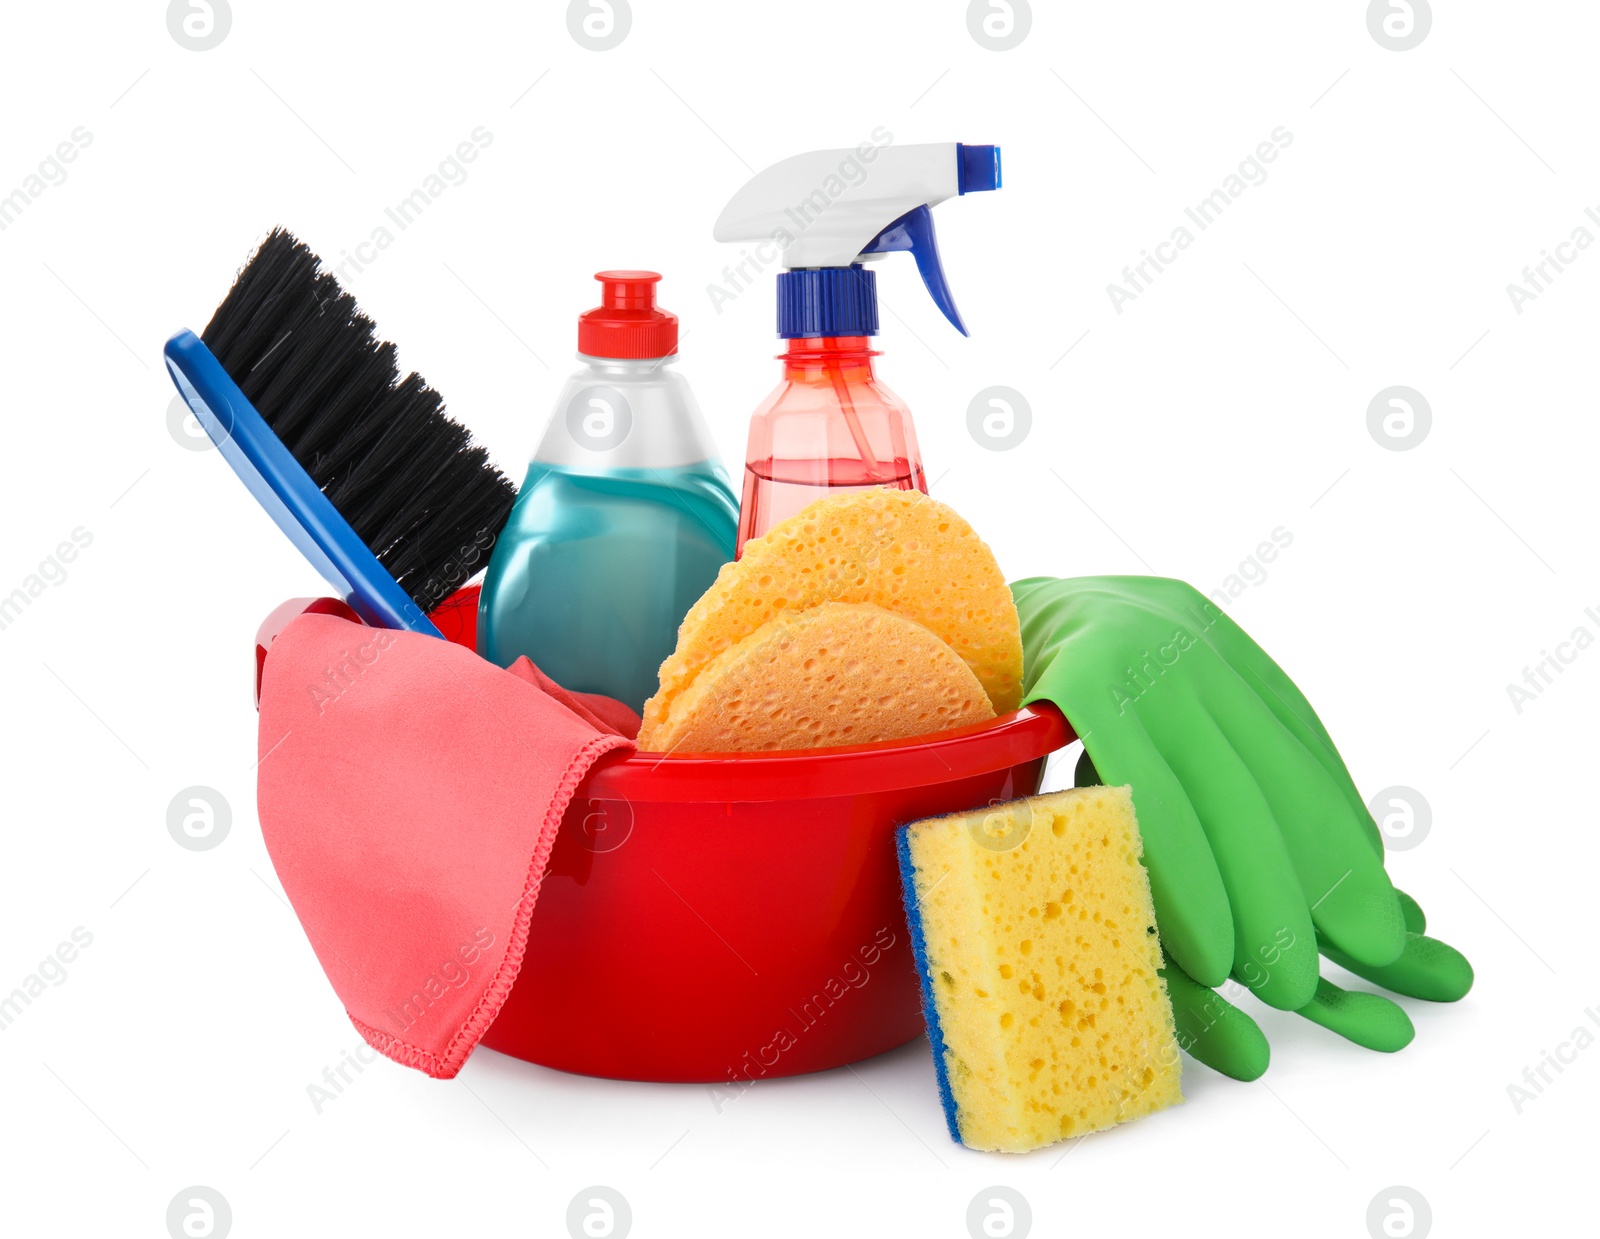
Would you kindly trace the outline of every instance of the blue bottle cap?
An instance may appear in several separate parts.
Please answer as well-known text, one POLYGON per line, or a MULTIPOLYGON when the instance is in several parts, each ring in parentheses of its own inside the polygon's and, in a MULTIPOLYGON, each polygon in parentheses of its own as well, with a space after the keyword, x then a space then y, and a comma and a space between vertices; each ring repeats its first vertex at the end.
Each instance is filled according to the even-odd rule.
POLYGON ((778 336, 788 339, 813 337, 866 336, 877 334, 879 326, 875 273, 859 264, 848 267, 788 270, 780 273, 777 279, 777 316, 778 336))

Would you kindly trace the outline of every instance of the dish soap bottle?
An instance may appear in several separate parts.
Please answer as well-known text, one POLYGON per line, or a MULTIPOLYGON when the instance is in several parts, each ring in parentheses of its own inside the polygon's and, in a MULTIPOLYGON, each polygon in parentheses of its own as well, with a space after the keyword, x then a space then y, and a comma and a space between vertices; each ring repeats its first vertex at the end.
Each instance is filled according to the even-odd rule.
POLYGON ((865 143, 853 149, 810 152, 781 161, 751 179, 725 207, 713 230, 718 241, 755 241, 781 249, 783 270, 778 277, 778 335, 788 341, 782 382, 751 417, 737 549, 831 490, 884 486, 927 492, 927 485, 909 409, 874 374, 870 339, 879 330, 875 272, 863 265, 895 250, 912 253, 929 294, 954 327, 967 334, 941 267, 930 207, 951 197, 1001 187, 999 147, 943 143, 896 147, 865 143))
POLYGON ((579 316, 579 370, 566 382, 505 528, 491 556, 479 602, 478 652, 503 667, 524 656, 568 690, 601 693, 639 709, 656 688, 659 665, 675 648, 678 624, 736 550, 736 500, 686 380, 668 368, 676 360, 678 319, 655 306, 656 272, 607 270, 594 277, 602 283, 602 305, 579 316))

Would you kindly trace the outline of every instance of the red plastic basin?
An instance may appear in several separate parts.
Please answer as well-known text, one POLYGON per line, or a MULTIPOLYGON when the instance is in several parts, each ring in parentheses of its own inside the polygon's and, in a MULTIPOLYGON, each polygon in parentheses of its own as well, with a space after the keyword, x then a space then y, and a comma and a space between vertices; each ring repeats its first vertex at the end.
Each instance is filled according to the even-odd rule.
POLYGON ((919 993, 901 898, 893 835, 897 824, 1037 792, 1046 755, 1073 739, 1059 711, 1043 706, 925 740, 792 753, 695 756, 637 754, 592 770, 564 820, 532 920, 529 951, 516 985, 483 1044, 539 1064, 591 1075, 658 1081, 740 1081, 834 1068, 900 1046, 923 1032, 919 993))
MULTIPOLYGON (((529 950, 512 992, 482 1044, 537 1064, 589 1075, 652 1081, 740 1082, 834 1068, 900 1046, 923 1033, 919 991, 901 898, 893 831, 902 823, 1036 793, 1046 757, 1075 738, 1061 713, 1043 703, 990 721, 923 739, 821 750, 721 755, 638 754, 601 761, 580 786, 561 827, 532 919, 529 950)), ((433 615, 447 638, 472 646, 476 589, 449 600, 433 615)))

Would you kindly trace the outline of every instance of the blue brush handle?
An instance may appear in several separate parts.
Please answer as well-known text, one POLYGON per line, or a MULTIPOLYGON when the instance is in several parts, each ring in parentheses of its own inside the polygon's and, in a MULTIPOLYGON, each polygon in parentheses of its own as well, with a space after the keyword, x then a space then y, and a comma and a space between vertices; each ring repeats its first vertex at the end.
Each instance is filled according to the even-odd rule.
POLYGON ((362 619, 373 626, 417 632, 443 639, 443 635, 399 585, 283 444, 203 342, 190 331, 181 331, 168 341, 163 352, 176 387, 228 463, 274 521, 362 619))

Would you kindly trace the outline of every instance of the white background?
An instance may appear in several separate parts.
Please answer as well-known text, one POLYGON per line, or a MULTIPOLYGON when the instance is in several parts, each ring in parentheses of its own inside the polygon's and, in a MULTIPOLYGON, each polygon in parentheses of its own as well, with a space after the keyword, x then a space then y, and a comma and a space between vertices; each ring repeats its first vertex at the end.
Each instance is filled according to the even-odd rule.
POLYGON ((227 1197, 237 1235, 564 1235, 568 1200, 592 1183, 626 1195, 637 1235, 965 1235, 968 1201, 992 1183, 1026 1195, 1037 1234, 1366 1235, 1368 1202, 1392 1184, 1423 1193, 1440 1236, 1588 1231, 1600 1047, 1586 1050, 1518 1114, 1506 1089, 1600 1008, 1593 948, 1595 649, 1518 713, 1505 688, 1600 607, 1593 548, 1595 250, 1517 314, 1505 287, 1600 208, 1598 12, 1592 4, 1442 3, 1422 44, 1397 53, 1369 35, 1363 0, 1290 4, 1041 4, 1021 45, 996 53, 969 36, 963 3, 634 4, 632 32, 610 52, 579 47, 558 4, 233 3, 231 32, 213 51, 188 51, 168 34, 163 3, 136 3, 7 5, 0 34, 0 195, 15 189, 79 125, 93 141, 0 235, 0 331, 8 381, 0 488, 0 595, 18 586, 80 525, 93 542, 0 638, 7 813, 0 883, 0 993, 19 983, 78 925, 94 942, 1 1036, 0 1210, 13 1234, 164 1235, 167 1202, 192 1183, 227 1197), (883 265, 882 376, 915 410, 930 478, 994 546, 1009 576, 1154 571, 1215 589, 1280 525, 1294 542, 1231 608, 1319 707, 1365 792, 1405 784, 1432 805, 1432 833, 1389 867, 1478 968, 1477 989, 1453 1008, 1408 1001, 1417 1041, 1396 1057, 1369 1054, 1291 1016, 1252 1007, 1274 1045, 1268 1076, 1243 1086, 1186 1061, 1185 1107, 1021 1159, 965 1152, 944 1134, 925 1042, 844 1071, 760 1085, 718 1113, 706 1090, 572 1078, 481 1050, 451 1084, 380 1061, 318 1115, 306 1088, 357 1042, 279 890, 253 815, 251 637, 269 608, 322 586, 212 453, 184 450, 169 432, 161 343, 182 325, 199 329, 264 231, 285 222, 330 260, 361 241, 479 125, 494 139, 457 183, 349 285, 389 338, 519 478, 606 266, 650 266, 683 324, 682 365, 735 468, 748 414, 776 380, 770 280, 715 313, 706 292, 733 254, 710 239, 711 220, 751 171, 804 148, 855 145, 882 124, 900 141, 1000 142, 1005 189, 940 207, 941 244, 970 340, 943 323, 903 254, 883 265), (1145 294, 1116 312, 1105 289, 1281 125, 1294 142, 1145 294), (167 803, 190 784, 214 786, 232 803, 232 832, 215 851, 183 851, 166 832, 167 803), (983 451, 965 429, 971 395, 999 383, 1027 396, 1035 425, 1019 450, 983 451), (1433 429, 1414 451, 1386 451, 1367 430, 1368 401, 1395 383, 1426 395, 1433 429))

